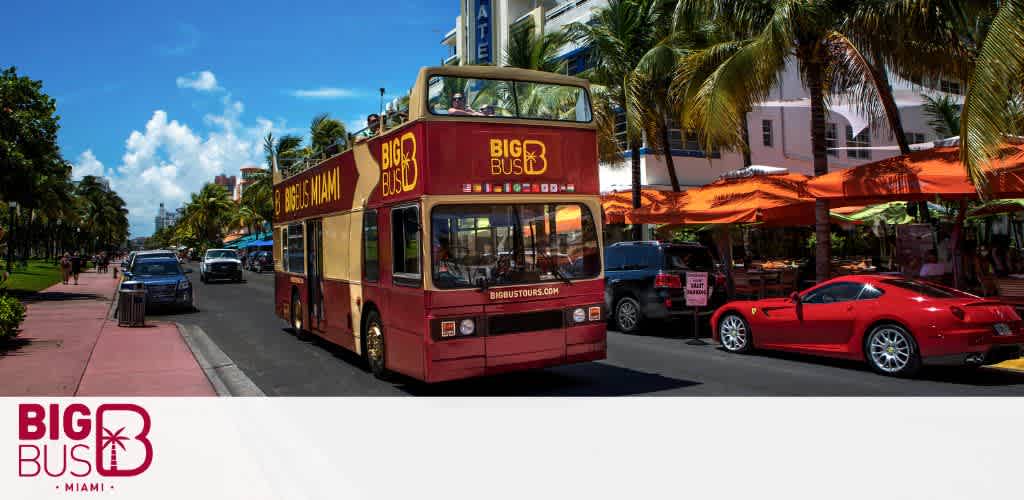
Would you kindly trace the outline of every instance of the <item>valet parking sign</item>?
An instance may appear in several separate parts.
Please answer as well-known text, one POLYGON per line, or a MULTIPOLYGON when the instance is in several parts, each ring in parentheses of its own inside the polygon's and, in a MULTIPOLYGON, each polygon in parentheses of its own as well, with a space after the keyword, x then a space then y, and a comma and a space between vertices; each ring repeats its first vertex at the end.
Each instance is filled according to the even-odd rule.
POLYGON ((687 306, 694 307, 700 307, 708 305, 708 272, 687 272, 686 277, 685 298, 687 306))

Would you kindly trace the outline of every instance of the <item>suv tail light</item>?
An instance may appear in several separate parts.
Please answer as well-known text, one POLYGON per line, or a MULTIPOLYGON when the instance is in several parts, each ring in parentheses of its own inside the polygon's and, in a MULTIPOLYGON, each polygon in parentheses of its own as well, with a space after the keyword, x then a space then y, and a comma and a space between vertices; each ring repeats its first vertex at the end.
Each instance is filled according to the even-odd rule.
POLYGON ((657 288, 670 288, 677 289, 682 288, 682 283, 681 278, 677 275, 672 275, 664 273, 659 273, 655 278, 655 282, 654 286, 657 288))

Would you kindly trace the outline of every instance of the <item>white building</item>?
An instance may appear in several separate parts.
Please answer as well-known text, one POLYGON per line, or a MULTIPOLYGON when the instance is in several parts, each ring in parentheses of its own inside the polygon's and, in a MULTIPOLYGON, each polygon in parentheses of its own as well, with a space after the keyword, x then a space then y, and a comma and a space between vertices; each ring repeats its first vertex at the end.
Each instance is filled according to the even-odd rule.
MULTIPOLYGON (((455 27, 444 36, 441 43, 450 49, 445 64, 503 64, 510 33, 518 29, 532 29, 539 33, 554 32, 573 22, 588 22, 593 9, 607 5, 607 0, 462 0, 460 14, 455 21, 455 27)), ((783 73, 780 83, 765 102, 748 114, 751 159, 753 164, 785 167, 791 171, 813 175, 810 129, 809 93, 802 83, 795 64, 791 63, 783 73)), ((899 151, 895 138, 884 123, 872 127, 849 106, 836 101, 826 119, 830 170, 842 169, 898 155, 899 151)), ((698 146, 695 134, 673 129, 670 138, 673 160, 680 183, 684 188, 707 184, 726 172, 743 167, 740 152, 714 152, 709 156, 698 146)), ((899 81, 892 82, 906 135, 911 143, 926 147, 937 138, 922 110, 923 100, 920 94, 941 95, 942 91, 923 88, 899 81)), ((645 186, 670 190, 669 175, 661 153, 645 146, 641 151, 642 181, 645 186)), ((631 173, 627 162, 622 168, 601 167, 601 191, 630 189, 631 173)), ((566 44, 559 56, 567 60, 567 72, 574 75, 588 68, 588 49, 566 44)), ((960 94, 958 83, 942 81, 933 86, 954 94, 960 94)), ((620 129, 624 133, 624 119, 620 129)))

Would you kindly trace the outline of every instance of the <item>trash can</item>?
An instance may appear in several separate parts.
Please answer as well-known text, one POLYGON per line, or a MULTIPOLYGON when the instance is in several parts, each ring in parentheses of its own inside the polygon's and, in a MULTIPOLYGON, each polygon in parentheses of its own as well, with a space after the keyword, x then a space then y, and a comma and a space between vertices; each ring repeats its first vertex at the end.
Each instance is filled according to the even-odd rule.
POLYGON ((126 326, 135 327, 144 325, 146 302, 146 292, 143 282, 128 281, 121 284, 118 295, 118 305, 117 310, 118 322, 118 326, 126 326))

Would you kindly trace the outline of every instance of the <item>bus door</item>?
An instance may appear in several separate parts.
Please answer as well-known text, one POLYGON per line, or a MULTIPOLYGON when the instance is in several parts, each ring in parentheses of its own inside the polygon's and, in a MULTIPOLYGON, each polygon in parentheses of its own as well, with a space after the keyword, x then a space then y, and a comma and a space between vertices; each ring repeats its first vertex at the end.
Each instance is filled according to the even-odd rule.
POLYGON ((324 326, 323 287, 322 277, 323 273, 323 236, 322 219, 311 219, 306 221, 307 243, 307 278, 309 310, 309 319, 310 329, 322 331, 324 326))
POLYGON ((423 287, 422 256, 423 237, 419 205, 398 205, 390 209, 390 240, 391 282, 387 293, 388 297, 386 311, 382 311, 386 334, 386 347, 388 368, 411 376, 420 377, 424 375, 423 369, 425 296, 423 287))

